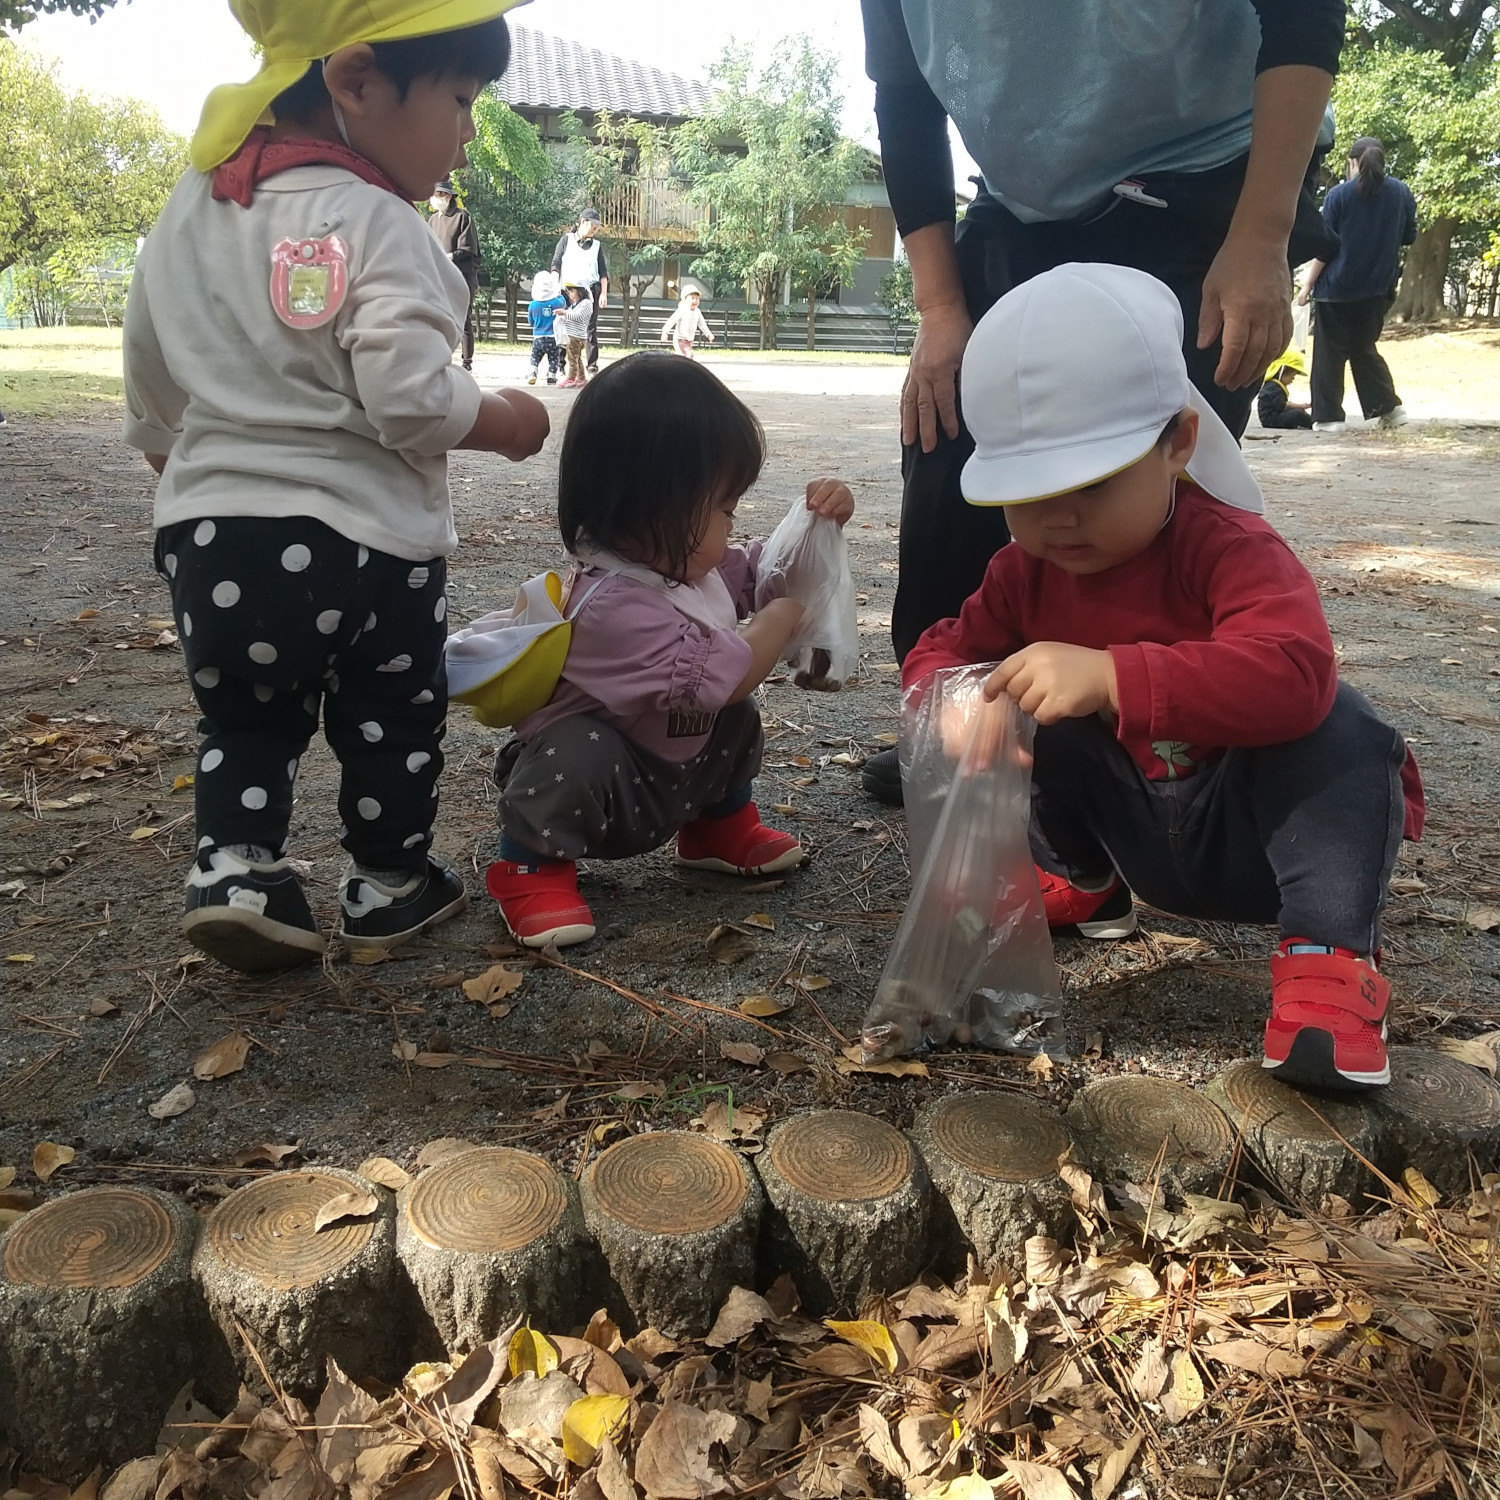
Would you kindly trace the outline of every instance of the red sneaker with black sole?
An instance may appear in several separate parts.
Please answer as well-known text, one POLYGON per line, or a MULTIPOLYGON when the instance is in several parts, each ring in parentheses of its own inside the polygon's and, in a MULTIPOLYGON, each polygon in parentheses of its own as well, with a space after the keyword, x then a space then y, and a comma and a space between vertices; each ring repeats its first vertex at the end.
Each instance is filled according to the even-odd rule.
POLYGON ((1313 945, 1301 938, 1286 938, 1270 961, 1273 988, 1271 1017, 1266 1024, 1263 1067, 1283 1081, 1301 1087, 1360 1091, 1389 1083, 1390 1071, 1385 1042, 1391 988, 1372 962, 1350 950, 1313 945))

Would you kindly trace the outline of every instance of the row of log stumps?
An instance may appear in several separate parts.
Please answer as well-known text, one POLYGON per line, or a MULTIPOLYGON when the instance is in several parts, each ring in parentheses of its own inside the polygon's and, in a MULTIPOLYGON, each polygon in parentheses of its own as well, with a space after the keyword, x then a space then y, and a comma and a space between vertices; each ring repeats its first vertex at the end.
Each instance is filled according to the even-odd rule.
POLYGON ((232 1396, 236 1376, 310 1399, 320 1389, 329 1355, 355 1378, 395 1379, 412 1359, 464 1354, 522 1316, 544 1332, 566 1333, 603 1303, 621 1324, 683 1337, 705 1333, 734 1285, 757 1288, 789 1269, 810 1312, 856 1311, 868 1297, 897 1290, 927 1268, 950 1274, 972 1253, 980 1265, 1020 1267, 1030 1235, 1067 1240, 1074 1209, 1058 1167, 1071 1158, 1098 1179, 1225 1196, 1256 1175, 1293 1202, 1315 1206, 1330 1192, 1351 1200, 1412 1165, 1446 1193, 1465 1190, 1477 1172, 1500 1166, 1500 1087, 1475 1069, 1428 1049, 1393 1047, 1391 1086, 1368 1096, 1299 1094, 1250 1061, 1231 1065, 1203 1091, 1137 1074, 1096 1081, 1077 1093, 1066 1116, 1017 1091, 952 1094, 922 1106, 907 1134, 878 1119, 843 1111, 815 1111, 781 1121, 753 1160, 706 1136, 668 1130, 628 1137, 598 1155, 578 1184, 528 1152, 479 1146, 442 1158, 396 1194, 333 1167, 271 1173, 228 1195, 204 1221, 177 1200, 143 1188, 97 1187, 66 1195, 23 1216, 0 1241, 0 1427, 33 1469, 67 1479, 150 1450, 167 1405, 190 1378, 208 1397, 232 1396))

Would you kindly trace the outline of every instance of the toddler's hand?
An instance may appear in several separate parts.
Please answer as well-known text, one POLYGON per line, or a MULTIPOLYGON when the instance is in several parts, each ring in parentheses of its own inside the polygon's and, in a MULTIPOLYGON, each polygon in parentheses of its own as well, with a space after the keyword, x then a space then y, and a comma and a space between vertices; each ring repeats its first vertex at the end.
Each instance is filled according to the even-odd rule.
POLYGON ((842 527, 854 514, 854 499, 847 485, 835 479, 825 477, 812 480, 807 484, 806 497, 807 508, 819 515, 835 521, 842 527))
POLYGON ((1005 692, 1024 711, 1032 714, 1039 724, 1050 725, 1065 719, 1101 712, 1118 713, 1117 686, 1111 653, 1057 642, 1039 642, 1026 647, 1004 660, 985 682, 984 695, 991 702, 1005 692))

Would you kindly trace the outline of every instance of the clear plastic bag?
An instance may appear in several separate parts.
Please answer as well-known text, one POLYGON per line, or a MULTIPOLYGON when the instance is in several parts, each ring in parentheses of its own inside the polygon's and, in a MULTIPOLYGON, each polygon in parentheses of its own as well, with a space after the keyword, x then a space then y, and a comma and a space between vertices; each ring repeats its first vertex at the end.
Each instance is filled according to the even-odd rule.
POLYGON ((987 704, 979 691, 992 666, 945 669, 913 692, 906 706, 901 747, 915 881, 882 976, 863 1024, 861 1044, 866 1063, 950 1042, 1018 1053, 1064 1056, 1060 983, 1028 842, 1031 748, 1035 724, 1006 697, 987 704), (956 765, 945 747, 945 739, 965 745, 956 765))
POLYGON ((785 660, 795 669, 794 684, 811 690, 836 691, 858 671, 859 645, 856 601, 846 539, 839 524, 810 510, 799 500, 764 543, 757 569, 756 609, 783 595, 797 600, 807 611, 802 626, 785 651, 785 660))

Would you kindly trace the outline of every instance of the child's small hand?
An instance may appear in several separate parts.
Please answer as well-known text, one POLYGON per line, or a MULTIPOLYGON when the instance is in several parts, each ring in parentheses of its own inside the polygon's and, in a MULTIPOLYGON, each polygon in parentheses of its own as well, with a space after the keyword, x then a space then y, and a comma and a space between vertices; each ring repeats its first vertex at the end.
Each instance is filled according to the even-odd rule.
POLYGON ((986 681, 983 695, 992 702, 1005 692, 1024 711, 1032 714, 1039 724, 1050 725, 1067 718, 1082 717, 1101 712, 1118 713, 1117 685, 1111 653, 1057 642, 1040 642, 1027 646, 1002 662, 986 681))
POLYGON ((854 499, 847 485, 835 479, 825 477, 810 481, 807 486, 807 507, 819 515, 835 521, 842 527, 854 514, 854 499))
POLYGON ((460 448, 494 452, 514 461, 523 461, 539 452, 550 432, 550 419, 545 406, 533 396, 517 390, 507 390, 501 393, 483 394, 476 421, 467 436, 456 446, 460 448))

